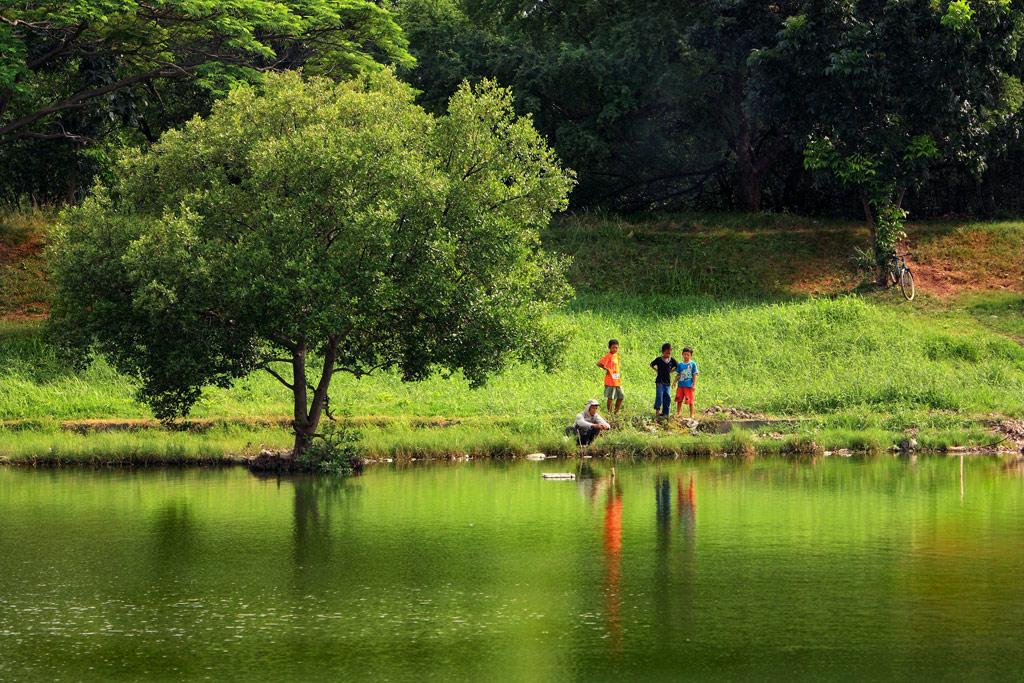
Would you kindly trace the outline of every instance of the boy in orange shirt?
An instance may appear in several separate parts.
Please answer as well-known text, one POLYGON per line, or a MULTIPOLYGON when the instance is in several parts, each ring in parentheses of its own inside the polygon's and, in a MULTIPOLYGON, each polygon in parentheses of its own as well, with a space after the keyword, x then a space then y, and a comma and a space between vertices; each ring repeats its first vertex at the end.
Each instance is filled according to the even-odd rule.
POLYGON ((611 339, 608 344, 608 353, 597 362, 597 366, 605 369, 606 373, 604 380, 604 395, 607 400, 607 412, 612 413, 612 401, 615 400, 614 414, 618 413, 624 398, 624 393, 621 387, 621 381, 618 350, 619 344, 617 339, 611 339))

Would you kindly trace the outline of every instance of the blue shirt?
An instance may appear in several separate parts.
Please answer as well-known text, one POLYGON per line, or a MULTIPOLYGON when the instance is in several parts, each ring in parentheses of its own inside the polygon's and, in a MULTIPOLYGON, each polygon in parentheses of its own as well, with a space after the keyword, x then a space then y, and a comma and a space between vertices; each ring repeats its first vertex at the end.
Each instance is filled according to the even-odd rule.
POLYGON ((695 362, 691 361, 687 363, 679 363, 676 369, 676 371, 679 376, 678 386, 692 388, 694 385, 694 380, 695 376, 698 372, 697 366, 695 362))

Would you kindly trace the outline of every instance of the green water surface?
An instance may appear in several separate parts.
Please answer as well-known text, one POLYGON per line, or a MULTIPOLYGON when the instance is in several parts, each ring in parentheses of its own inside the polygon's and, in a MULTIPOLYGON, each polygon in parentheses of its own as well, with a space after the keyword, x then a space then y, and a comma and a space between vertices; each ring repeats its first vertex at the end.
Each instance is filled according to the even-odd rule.
POLYGON ((575 470, 573 461, 487 462, 372 467, 358 478, 257 477, 241 469, 106 471, 0 469, 0 680, 422 680, 877 680, 1021 680, 1024 669, 1024 478, 991 459, 934 457, 911 460, 886 456, 867 460, 627 463, 593 462, 579 481, 545 481, 541 472, 575 470))

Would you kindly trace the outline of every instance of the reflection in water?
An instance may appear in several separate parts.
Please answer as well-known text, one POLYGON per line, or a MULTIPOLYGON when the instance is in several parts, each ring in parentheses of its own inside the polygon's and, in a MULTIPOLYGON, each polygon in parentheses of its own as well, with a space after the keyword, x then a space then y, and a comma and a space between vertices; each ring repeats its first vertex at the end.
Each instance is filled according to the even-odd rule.
POLYGON ((293 527, 293 551, 294 567, 298 575, 314 573, 317 568, 329 561, 331 550, 331 538, 329 520, 329 507, 321 508, 316 482, 313 477, 303 477, 292 480, 294 488, 293 527))
POLYGON ((151 570, 157 576, 162 579, 179 574, 194 559, 196 551, 197 522, 188 501, 180 499, 170 499, 152 514, 151 537, 153 541, 151 560, 151 570))
POLYGON ((694 477, 690 475, 688 484, 684 484, 683 473, 675 473, 676 500, 675 513, 677 533, 673 534, 672 493, 673 477, 666 473, 659 473, 655 479, 655 557, 653 581, 656 587, 656 609, 660 623, 682 625, 692 621, 694 552, 696 517, 696 494, 694 477), (681 543, 675 540, 677 534, 681 539, 681 543))
POLYGON ((689 486, 684 491, 683 486, 682 473, 677 476, 677 513, 680 523, 682 536, 686 539, 685 546, 691 548, 695 537, 696 515, 696 497, 694 476, 689 477, 689 486))
POLYGON ((617 474, 555 484, 542 479, 537 464, 526 462, 375 468, 355 479, 254 478, 245 471, 141 472, 36 471, 0 467, 0 680, 341 680, 433 678, 463 680, 944 680, 962 672, 978 680, 1018 680, 1024 627, 1024 481, 1020 464, 1007 472, 998 458, 963 458, 964 499, 959 494, 960 459, 921 456, 914 467, 907 460, 826 458, 814 465, 769 459, 739 469, 724 460, 616 464, 617 474), (840 563, 842 579, 822 582, 840 563), (698 480, 701 545, 696 545, 698 480))
POLYGON ((350 480, 342 477, 298 476, 289 479, 294 487, 293 520, 292 536, 293 540, 293 565, 294 587, 298 594, 315 594, 329 582, 327 570, 332 563, 333 541, 331 522, 331 511, 343 505, 346 495, 351 492, 350 480))
POLYGON ((671 524, 671 484, 668 476, 663 473, 659 473, 656 479, 655 484, 656 522, 658 533, 659 548, 667 544, 667 538, 671 524))
POLYGON ((677 514, 682 540, 681 558, 680 567, 682 574, 679 594, 684 614, 683 619, 692 620, 695 579, 694 575, 695 559, 696 519, 696 492, 694 475, 690 474, 688 487, 683 488, 683 476, 680 472, 676 477, 677 491, 677 514))
POLYGON ((612 652, 619 653, 623 648, 623 635, 620 608, 621 574, 622 496, 622 487, 615 482, 614 477, 610 477, 607 500, 605 506, 603 549, 605 562, 604 588, 606 599, 606 609, 607 631, 610 638, 612 652))
POLYGON ((905 467, 916 467, 918 462, 918 458, 917 454, 910 452, 900 452, 897 457, 898 457, 899 461, 903 463, 905 467))
MULTIPOLYGON (((671 594, 672 577, 674 568, 671 556, 671 533, 672 517, 671 490, 672 486, 670 477, 665 472, 658 472, 654 480, 655 522, 654 551, 655 555, 652 578, 656 596, 666 596, 671 594)), ((665 624, 674 622, 673 611, 674 605, 668 600, 655 598, 654 611, 657 616, 657 623, 665 624)))

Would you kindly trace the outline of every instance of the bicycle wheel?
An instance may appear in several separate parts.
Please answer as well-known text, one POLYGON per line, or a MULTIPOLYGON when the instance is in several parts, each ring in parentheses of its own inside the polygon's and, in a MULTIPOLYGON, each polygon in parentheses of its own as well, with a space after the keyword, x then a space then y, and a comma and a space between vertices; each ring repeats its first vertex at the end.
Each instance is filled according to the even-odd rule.
POLYGON ((893 286, 899 283, 900 279, 900 270, 897 264, 891 263, 887 267, 887 272, 886 279, 889 286, 893 286))
POLYGON ((901 274, 900 285, 904 296, 908 301, 913 300, 915 293, 914 283, 912 274, 909 268, 903 268, 901 274))

